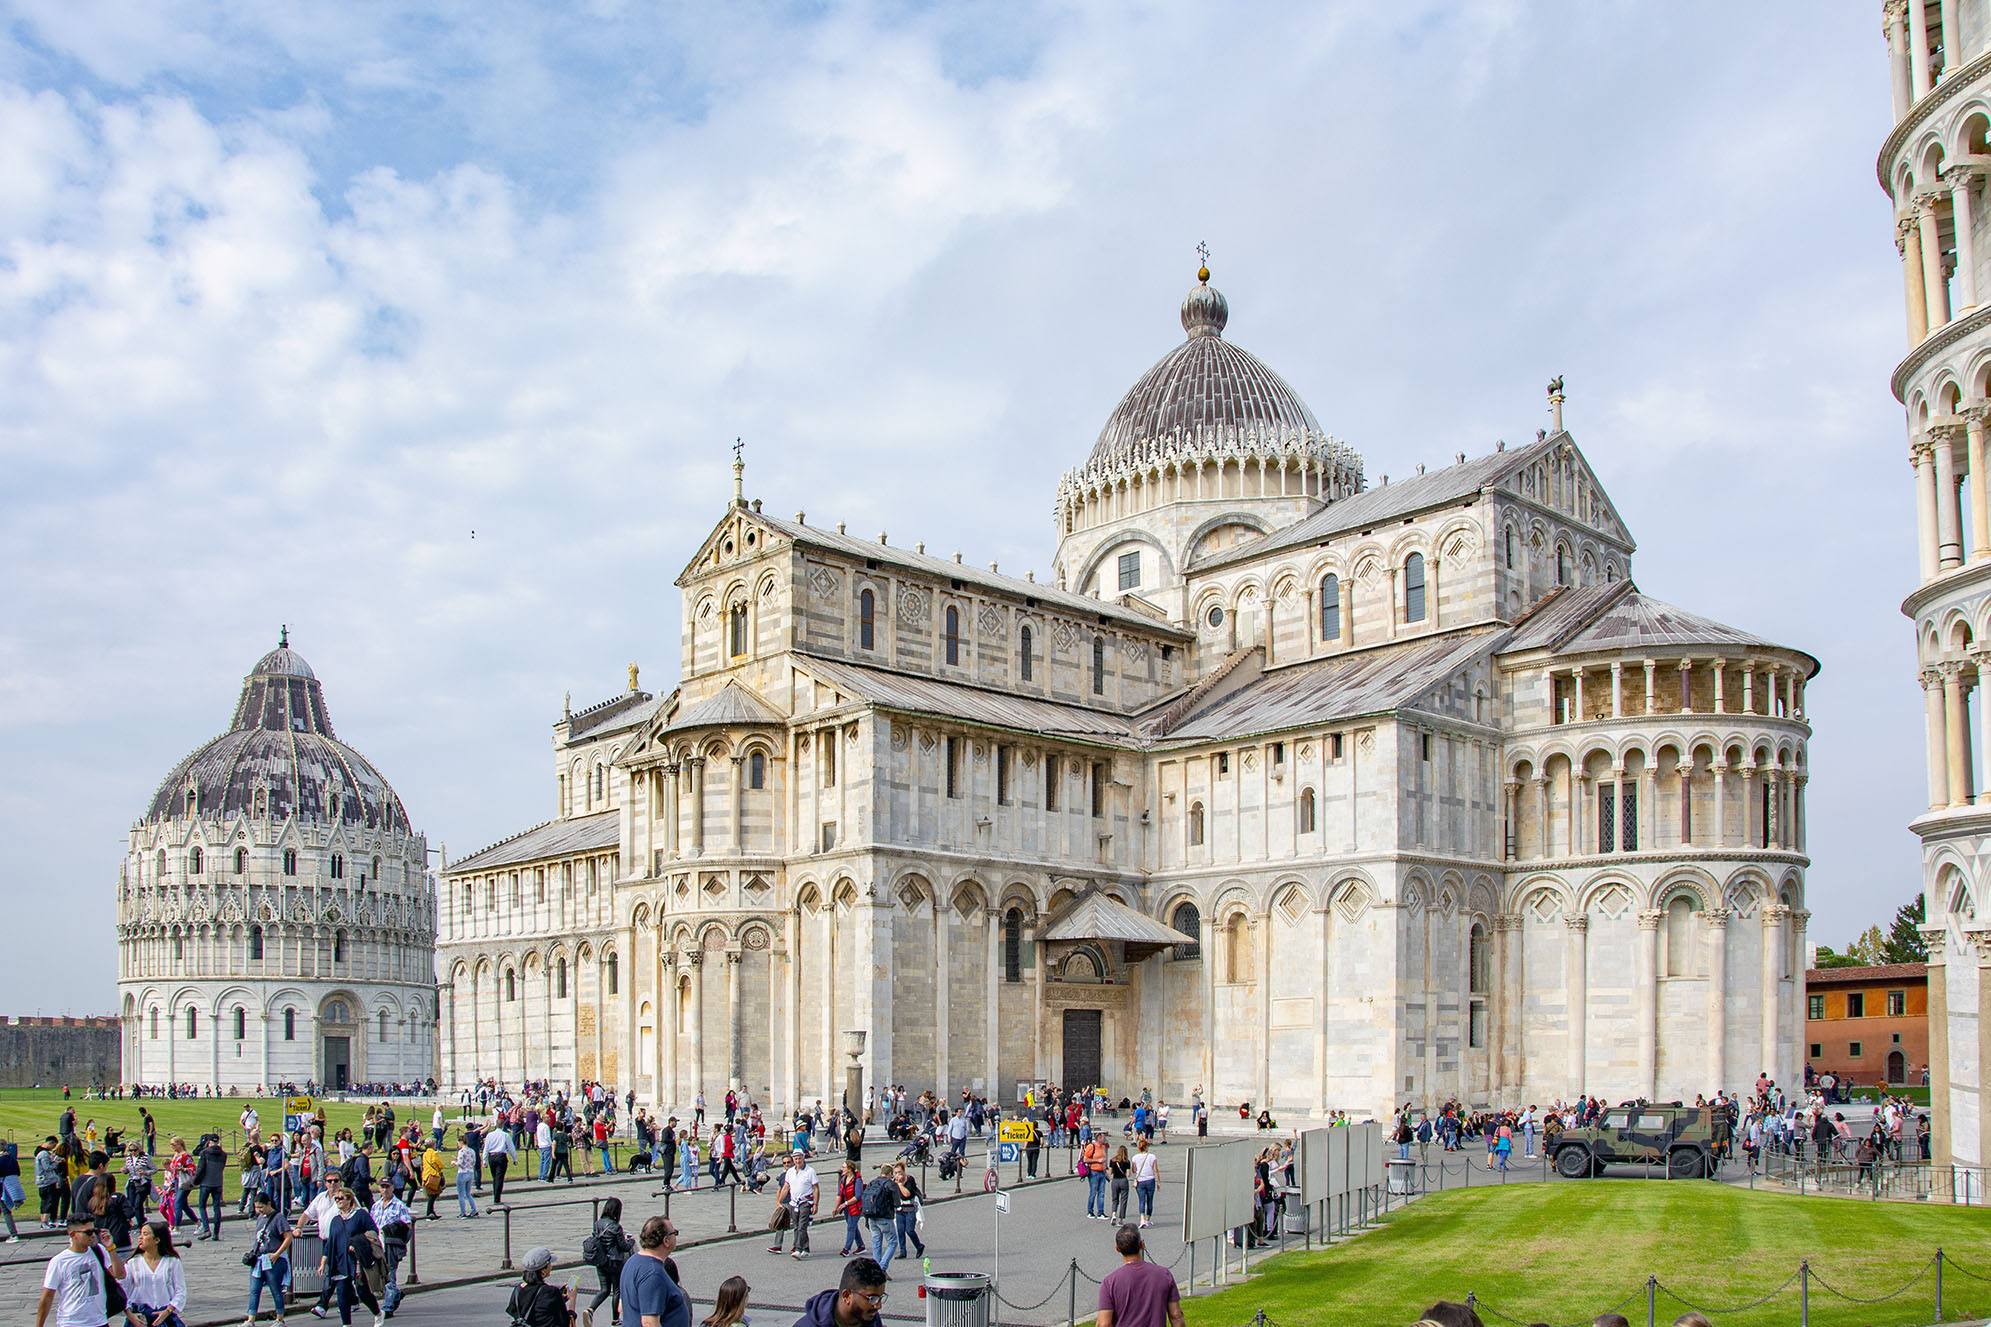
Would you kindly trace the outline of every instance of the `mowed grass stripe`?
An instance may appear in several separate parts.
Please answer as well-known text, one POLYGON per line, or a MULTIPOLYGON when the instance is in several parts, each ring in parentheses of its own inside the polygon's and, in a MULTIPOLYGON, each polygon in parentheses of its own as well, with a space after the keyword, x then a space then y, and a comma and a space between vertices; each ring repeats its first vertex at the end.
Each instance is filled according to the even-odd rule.
MULTIPOLYGON (((1938 1245, 1971 1271, 1991 1277, 1991 1213, 1983 1209, 1782 1195, 1700 1182, 1608 1180, 1451 1191, 1426 1197, 1388 1218, 1383 1228, 1330 1250, 1272 1257, 1249 1283, 1185 1303, 1191 1327, 1239 1327, 1261 1309, 1276 1327, 1410 1323, 1435 1300, 1463 1300, 1468 1291, 1521 1322, 1582 1322, 1633 1295, 1627 1316, 1642 1324, 1647 1275, 1694 1304, 1722 1310, 1762 1297, 1795 1272, 1804 1258, 1826 1283, 1867 1298, 1893 1290, 1926 1266, 1938 1245)), ((1859 1306, 1812 1287, 1809 1320, 1818 1327, 1932 1323, 1934 1280, 1930 1275, 1901 1297, 1881 1305, 1859 1306)), ((1991 1316, 1991 1284, 1952 1273, 1944 1279, 1944 1320, 1991 1316)), ((1725 1327, 1780 1327, 1798 1320, 1798 1289, 1796 1284, 1758 1309, 1722 1317, 1725 1327)), ((1683 1306, 1661 1294, 1657 1321, 1669 1324, 1683 1306)))

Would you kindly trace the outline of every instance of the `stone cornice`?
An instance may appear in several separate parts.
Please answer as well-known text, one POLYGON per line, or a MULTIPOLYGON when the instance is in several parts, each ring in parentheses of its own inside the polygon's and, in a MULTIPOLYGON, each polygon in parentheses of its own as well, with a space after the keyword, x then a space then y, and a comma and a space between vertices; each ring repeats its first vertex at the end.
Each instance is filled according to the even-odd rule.
POLYGON ((1905 403, 1905 390, 1908 382, 1941 352, 1945 351, 1991 324, 1991 305, 1985 305, 1970 313, 1956 318, 1933 330, 1899 362, 1891 378, 1891 388, 1897 400, 1905 403))
POLYGON ((1987 52, 1944 77, 1910 109, 1885 139, 1876 162, 1876 176, 1881 188, 1892 195, 1889 183, 1889 166, 1904 142, 1927 123, 1942 106, 1991 71, 1991 52, 1987 52))
POLYGON ((1940 573, 1937 577, 1920 585, 1903 600, 1901 607, 1903 614, 1913 620, 1918 618, 1924 610, 1941 601, 1945 596, 1971 593, 1983 588, 1984 584, 1991 581, 1991 561, 1968 562, 1940 573))

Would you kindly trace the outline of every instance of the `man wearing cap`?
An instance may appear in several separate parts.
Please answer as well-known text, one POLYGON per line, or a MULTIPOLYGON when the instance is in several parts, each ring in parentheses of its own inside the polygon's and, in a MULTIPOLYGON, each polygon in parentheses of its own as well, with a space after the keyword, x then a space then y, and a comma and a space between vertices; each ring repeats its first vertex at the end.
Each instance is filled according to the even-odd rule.
MULTIPOLYGON (((806 1259, 810 1252, 809 1228, 815 1209, 819 1186, 817 1174, 808 1164, 805 1151, 799 1147, 792 1150, 789 1165, 781 1180, 784 1204, 790 1209, 795 1236, 793 1254, 794 1259, 806 1259)), ((774 1242, 767 1251, 779 1255, 782 1251, 782 1231, 776 1229, 774 1242)))
POLYGON ((547 1282, 547 1276, 554 1263, 554 1254, 547 1247, 535 1247, 526 1253, 522 1262, 523 1279, 514 1289, 507 1309, 513 1323, 523 1327, 570 1327, 578 1291, 571 1285, 563 1290, 547 1282))

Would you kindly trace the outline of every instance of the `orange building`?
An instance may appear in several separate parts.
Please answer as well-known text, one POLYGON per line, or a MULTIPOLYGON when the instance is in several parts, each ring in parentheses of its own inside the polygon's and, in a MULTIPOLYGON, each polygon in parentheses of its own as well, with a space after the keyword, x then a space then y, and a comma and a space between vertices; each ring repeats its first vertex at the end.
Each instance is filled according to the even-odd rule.
POLYGON ((1807 1005, 1806 1032, 1807 1062, 1817 1075, 1833 1073, 1843 1081, 1858 1086, 1922 1084, 1927 1065, 1929 1040, 1926 967, 1921 963, 1808 970, 1806 974, 1807 1005))

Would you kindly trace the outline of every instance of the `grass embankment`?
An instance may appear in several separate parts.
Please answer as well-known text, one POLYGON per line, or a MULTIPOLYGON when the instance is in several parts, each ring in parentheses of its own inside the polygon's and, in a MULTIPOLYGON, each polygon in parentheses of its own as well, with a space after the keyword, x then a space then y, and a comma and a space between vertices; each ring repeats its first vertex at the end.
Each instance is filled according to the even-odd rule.
MULTIPOLYGON (((1486 1305, 1519 1322, 1582 1323, 1632 1297, 1620 1311, 1643 1324, 1647 1275, 1659 1278, 1656 1322, 1669 1323, 1687 1308, 1667 1290, 1702 1308, 1727 1309, 1767 1296, 1808 1258, 1812 1273, 1808 1318, 1814 1327, 1929 1323, 1934 1321, 1934 1277, 1929 1274, 1900 1297, 1875 1305, 1857 1305, 1828 1292, 1825 1285, 1868 1299, 1893 1291, 1929 1264, 1938 1245, 1960 1265, 1944 1269, 1944 1321, 1991 1316, 1991 1280, 1972 1280, 1964 1271, 1991 1279, 1991 1215, 1983 1209, 1754 1193, 1709 1183, 1609 1180, 1579 1183, 1532 1184, 1431 1195, 1388 1217, 1384 1227, 1331 1250, 1275 1257, 1247 1284, 1185 1303, 1190 1327, 1238 1327, 1261 1309, 1276 1327, 1408 1324, 1437 1299, 1463 1301, 1470 1290, 1486 1305)), ((1760 1307, 1717 1319, 1728 1327, 1781 1327, 1799 1320, 1799 1285, 1795 1282, 1760 1307)))
MULTIPOLYGON (((264 1138, 282 1127, 284 1101, 280 1098, 222 1097, 218 1098, 87 1100, 77 1092, 68 1104, 74 1107, 79 1138, 91 1118, 97 1123, 99 1147, 103 1145, 107 1128, 122 1129, 125 1141, 142 1141, 139 1112, 142 1106, 155 1118, 158 1162, 170 1153, 169 1139, 178 1134, 192 1147, 202 1133, 216 1132, 233 1153, 243 1141, 239 1121, 245 1104, 257 1107, 264 1138)), ((35 1203, 30 1162, 35 1145, 55 1131, 64 1103, 59 1089, 0 1091, 0 1139, 17 1143, 31 1206, 35 1203)), ((345 1103, 319 1098, 326 1112, 328 1141, 344 1128, 351 1128, 357 1138, 368 1102, 345 1103)), ((430 1118, 430 1108, 395 1100, 396 1127, 415 1117, 426 1127, 430 1118)), ((225 1192, 230 1199, 239 1196, 239 1172, 231 1163, 225 1192)), ((120 1158, 112 1157, 112 1173, 122 1174, 120 1158)), ((445 1110, 446 1118, 454 1120, 454 1112, 445 1110)))

